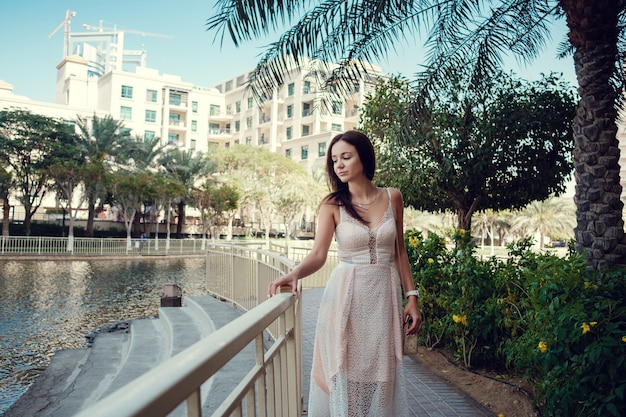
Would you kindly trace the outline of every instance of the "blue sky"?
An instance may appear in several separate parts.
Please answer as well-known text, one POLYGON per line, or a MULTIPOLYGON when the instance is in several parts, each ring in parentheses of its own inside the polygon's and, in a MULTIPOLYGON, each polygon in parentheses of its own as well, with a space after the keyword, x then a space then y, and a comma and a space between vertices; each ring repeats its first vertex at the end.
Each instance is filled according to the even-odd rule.
MULTIPOLYGON (((98 26, 101 19, 104 26, 168 36, 172 38, 143 36, 127 33, 125 37, 125 49, 145 49, 147 53, 147 66, 158 69, 161 73, 180 75, 183 80, 199 86, 210 87, 232 76, 253 68, 264 45, 271 41, 267 39, 236 48, 227 41, 222 49, 213 39, 214 35, 205 30, 206 19, 210 17, 215 0, 153 0, 149 1, 127 0, 84 1, 72 0, 25 0, 19 1, 3 1, 0 7, 0 79, 13 84, 15 93, 37 100, 54 102, 56 67, 63 57, 63 27, 50 39, 49 34, 64 20, 66 10, 76 11, 76 15, 71 21, 71 32, 85 32, 83 24, 98 26)), ((565 36, 566 28, 563 20, 554 26, 553 42, 549 43, 541 57, 529 65, 517 65, 513 59, 507 61, 507 67, 521 77, 532 80, 539 78, 541 73, 562 72, 566 80, 575 86, 575 78, 572 58, 561 60, 555 58, 556 44, 565 36)), ((396 52, 391 52, 387 60, 378 62, 384 72, 409 76, 419 69, 421 44, 417 43, 400 47, 396 52)))

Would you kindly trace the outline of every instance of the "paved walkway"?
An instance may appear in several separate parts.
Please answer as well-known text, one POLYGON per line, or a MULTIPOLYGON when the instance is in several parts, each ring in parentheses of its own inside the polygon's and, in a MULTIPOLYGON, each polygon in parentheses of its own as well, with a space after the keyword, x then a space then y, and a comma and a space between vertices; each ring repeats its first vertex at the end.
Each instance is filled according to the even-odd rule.
MULTIPOLYGON (((434 373, 431 369, 416 358, 404 356, 405 379, 408 392, 407 396, 410 410, 410 416, 421 417, 491 417, 495 414, 479 404, 474 400, 451 385, 434 373)), ((304 373, 303 377, 304 391, 304 410, 307 406, 315 328, 320 299, 324 289, 308 289, 303 291, 303 362, 304 373)))

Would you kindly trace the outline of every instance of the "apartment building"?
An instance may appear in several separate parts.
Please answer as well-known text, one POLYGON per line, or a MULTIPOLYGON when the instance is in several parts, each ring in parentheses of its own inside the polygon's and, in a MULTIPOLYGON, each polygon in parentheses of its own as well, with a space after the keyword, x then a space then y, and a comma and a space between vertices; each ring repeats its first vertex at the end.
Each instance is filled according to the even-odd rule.
POLYGON ((259 103, 246 86, 249 73, 240 74, 215 86, 225 97, 225 121, 211 119, 210 132, 228 132, 227 136, 210 134, 210 140, 218 140, 220 145, 227 146, 238 144, 244 144, 263 147, 272 152, 278 152, 298 162, 309 171, 313 171, 325 165, 326 148, 333 136, 343 131, 356 128, 359 120, 358 110, 364 101, 366 93, 372 90, 377 78, 383 76, 379 67, 370 66, 367 77, 355 81, 350 95, 323 92, 319 80, 311 69, 317 63, 307 60, 303 65, 293 68, 283 75, 284 83, 273 88, 270 94, 259 103))

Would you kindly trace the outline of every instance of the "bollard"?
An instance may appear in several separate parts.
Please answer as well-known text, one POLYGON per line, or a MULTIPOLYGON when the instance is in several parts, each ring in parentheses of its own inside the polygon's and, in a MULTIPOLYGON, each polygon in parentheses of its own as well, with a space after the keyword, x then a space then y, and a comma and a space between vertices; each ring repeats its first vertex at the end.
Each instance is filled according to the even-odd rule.
POLYGON ((165 283, 164 286, 164 295, 161 299, 161 307, 182 307, 182 291, 180 286, 176 284, 172 283, 165 283))

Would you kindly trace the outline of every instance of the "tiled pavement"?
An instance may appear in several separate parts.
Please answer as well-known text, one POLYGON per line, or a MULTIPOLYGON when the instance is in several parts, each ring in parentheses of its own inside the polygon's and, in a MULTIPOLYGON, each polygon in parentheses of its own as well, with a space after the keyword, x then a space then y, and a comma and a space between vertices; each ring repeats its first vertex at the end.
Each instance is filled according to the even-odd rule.
MULTIPOLYGON (((492 412, 488 410, 441 378, 416 358, 404 356, 405 379, 410 416, 421 417, 480 417, 495 416, 492 412)), ((307 410, 307 403, 313 350, 314 334, 320 300, 324 289, 304 289, 303 294, 303 359, 304 409, 307 410)))

